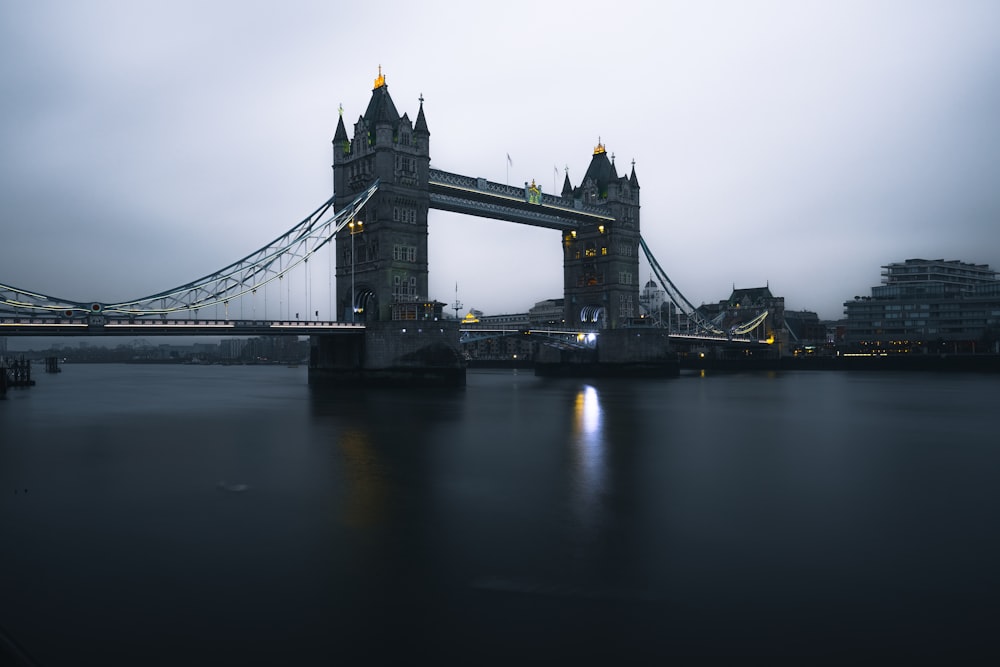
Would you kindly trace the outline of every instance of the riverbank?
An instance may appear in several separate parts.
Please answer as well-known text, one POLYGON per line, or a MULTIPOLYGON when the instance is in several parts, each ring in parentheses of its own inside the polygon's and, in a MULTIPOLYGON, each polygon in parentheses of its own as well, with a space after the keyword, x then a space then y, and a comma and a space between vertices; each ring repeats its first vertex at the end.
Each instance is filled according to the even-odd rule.
POLYGON ((882 356, 860 355, 786 357, 778 358, 749 358, 719 359, 682 355, 679 361, 682 370, 717 370, 730 371, 753 370, 828 370, 851 371, 912 371, 935 372, 976 372, 995 373, 1000 372, 1000 355, 988 354, 944 354, 940 355, 900 355, 882 356))

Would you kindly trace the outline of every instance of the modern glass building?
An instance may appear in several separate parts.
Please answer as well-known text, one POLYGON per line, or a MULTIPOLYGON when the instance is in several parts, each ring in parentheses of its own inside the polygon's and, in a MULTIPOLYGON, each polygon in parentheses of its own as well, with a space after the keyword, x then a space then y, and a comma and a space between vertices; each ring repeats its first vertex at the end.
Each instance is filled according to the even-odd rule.
POLYGON ((845 341, 866 349, 890 352, 921 351, 978 351, 991 351, 1000 336, 1000 282, 995 271, 986 265, 940 260, 908 259, 901 263, 893 263, 882 267, 882 284, 871 289, 871 296, 858 296, 844 304, 846 319, 845 341))

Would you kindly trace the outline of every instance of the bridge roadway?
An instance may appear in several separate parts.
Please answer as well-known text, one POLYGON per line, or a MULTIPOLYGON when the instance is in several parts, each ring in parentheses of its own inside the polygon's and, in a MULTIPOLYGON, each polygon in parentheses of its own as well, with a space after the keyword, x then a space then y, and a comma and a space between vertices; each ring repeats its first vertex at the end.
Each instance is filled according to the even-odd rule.
POLYGON ((223 336, 278 336, 324 334, 357 334, 365 330, 364 324, 358 323, 315 321, 226 320, 182 319, 134 319, 103 316, 92 316, 84 318, 0 317, 0 336, 196 336, 200 335, 223 336))
MULTIPOLYGON (((259 320, 141 319, 117 318, 102 315, 83 318, 6 317, 0 317, 0 336, 208 336, 298 336, 320 334, 359 334, 365 330, 364 323, 290 320, 279 321, 259 320)), ((580 346, 593 345, 594 337, 600 335, 600 330, 578 330, 534 328, 527 329, 472 325, 460 327, 465 342, 485 337, 532 334, 571 339, 576 337, 580 346)), ((769 344, 767 340, 755 340, 748 337, 725 337, 670 333, 669 340, 681 344, 715 346, 721 345, 754 346, 765 346, 769 344)), ((408 322, 400 321, 402 327, 408 322)))

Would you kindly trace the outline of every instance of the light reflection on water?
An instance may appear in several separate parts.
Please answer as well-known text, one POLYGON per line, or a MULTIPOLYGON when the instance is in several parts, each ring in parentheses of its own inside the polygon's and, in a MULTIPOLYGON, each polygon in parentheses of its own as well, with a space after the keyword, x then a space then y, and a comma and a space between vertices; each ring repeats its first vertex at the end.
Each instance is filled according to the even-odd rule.
POLYGON ((602 413, 598 389, 591 385, 584 385, 577 393, 575 403, 573 429, 571 444, 573 448, 573 471, 574 475, 572 483, 573 494, 571 505, 574 513, 583 526, 593 529, 598 523, 600 507, 606 479, 605 460, 605 436, 603 429, 602 413))

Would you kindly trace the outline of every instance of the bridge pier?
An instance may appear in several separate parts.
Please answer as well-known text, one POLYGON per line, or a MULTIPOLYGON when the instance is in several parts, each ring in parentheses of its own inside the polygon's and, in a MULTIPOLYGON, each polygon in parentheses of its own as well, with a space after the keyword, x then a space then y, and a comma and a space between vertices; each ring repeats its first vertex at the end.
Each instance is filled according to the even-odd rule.
POLYGON ((669 340, 668 334, 664 331, 650 328, 605 329, 598 334, 594 350, 569 350, 543 346, 539 349, 535 364, 535 375, 558 377, 673 377, 679 375, 678 357, 669 340))
POLYGON ((364 331, 356 334, 319 334, 310 337, 309 381, 316 384, 375 386, 423 386, 460 387, 465 385, 466 366, 459 342, 458 322, 397 320, 368 323, 364 331))

